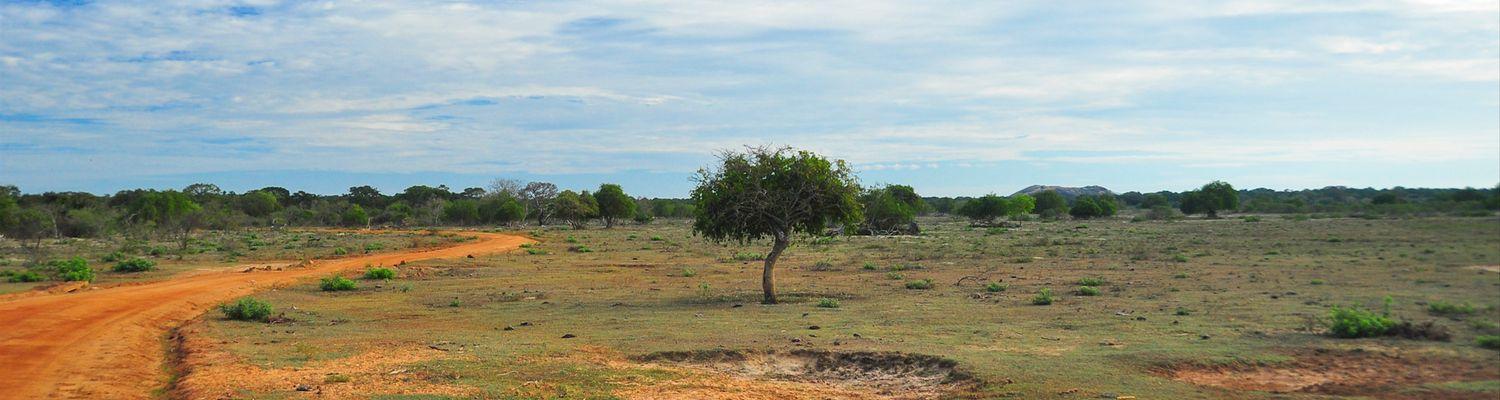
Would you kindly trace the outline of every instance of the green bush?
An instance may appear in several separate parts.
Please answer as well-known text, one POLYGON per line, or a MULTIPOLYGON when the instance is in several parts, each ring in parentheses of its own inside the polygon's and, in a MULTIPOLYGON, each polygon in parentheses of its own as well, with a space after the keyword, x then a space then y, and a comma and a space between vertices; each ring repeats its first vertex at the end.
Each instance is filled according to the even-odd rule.
POLYGON ((115 251, 108 254, 101 258, 101 262, 105 262, 105 263, 121 261, 126 259, 126 255, 119 251, 115 251))
POLYGON ((536 248, 527 248, 526 253, 530 255, 544 255, 549 254, 544 250, 536 248))
POLYGON ((1087 287, 1099 286, 1104 284, 1104 280, 1101 278, 1086 277, 1079 280, 1078 283, 1079 285, 1087 287))
POLYGON ((1495 350, 1500 350, 1500 335, 1482 335, 1477 337, 1476 338, 1476 344, 1480 347, 1495 350))
POLYGON ((1036 296, 1031 299, 1031 303, 1034 305, 1049 305, 1053 303, 1054 299, 1052 292, 1049 288, 1043 288, 1036 296))
POLYGON ((339 248, 335 248, 333 254, 337 256, 341 256, 349 254, 348 253, 348 252, 345 248, 341 247, 337 247, 339 248))
POLYGON ((692 268, 683 268, 681 272, 681 276, 684 277, 692 277, 696 276, 696 271, 692 268))
POLYGON ((924 290, 933 288, 933 283, 931 279, 920 279, 918 280, 909 281, 904 284, 907 289, 920 290, 924 290))
POLYGON ((395 279, 396 273, 393 269, 387 268, 374 268, 372 269, 368 269, 364 275, 364 279, 381 280, 395 279))
POLYGON ((649 238, 650 241, 661 241, 665 240, 660 236, 654 235, 649 238))
POLYGON ((837 299, 829 298, 820 298, 818 301, 816 306, 822 308, 839 308, 840 305, 837 299))
POLYGON ((585 253, 590 253, 594 251, 586 245, 578 245, 576 246, 570 246, 568 250, 572 252, 585 253))
POLYGON ((45 277, 35 271, 27 270, 10 275, 7 279, 7 281, 12 283, 35 282, 39 282, 45 280, 45 277))
POLYGON ((1081 286, 1077 289, 1076 293, 1081 296, 1096 296, 1100 294, 1100 290, 1096 287, 1092 286, 1081 286))
POLYGON ((1478 310, 1473 306, 1466 303, 1449 303, 1442 301, 1434 301, 1428 305, 1428 310, 1431 314, 1452 316, 1459 315, 1466 315, 1475 313, 1478 310))
POLYGON ((324 291, 348 291, 357 289, 357 285, 354 281, 344 277, 335 275, 327 278, 323 278, 320 282, 320 288, 324 291))
POLYGON ((1330 319, 1329 334, 1336 337, 1345 338, 1358 338, 1383 336, 1398 323, 1385 315, 1375 313, 1357 306, 1345 308, 1334 306, 1330 312, 1330 319))
POLYGON ((899 280, 904 278, 904 275, 898 272, 888 272, 886 275, 887 278, 891 280, 899 280))
POLYGON ((1309 284, 1316 285, 1322 285, 1326 283, 1326 281, 1322 279, 1312 279, 1309 284))
POLYGON ((363 251, 366 253, 377 251, 384 249, 384 243, 374 242, 376 243, 368 243, 363 246, 363 251))
POLYGON ((985 290, 989 292, 1000 292, 1005 291, 1008 287, 1008 285, 996 282, 991 282, 985 286, 985 290))
POLYGON ((765 258, 764 254, 749 252, 738 252, 733 255, 733 260, 738 261, 755 261, 764 260, 765 258))
POLYGON ((875 263, 871 262, 865 262, 862 267, 865 271, 866 270, 872 271, 878 269, 877 265, 875 263))
POLYGON ((66 260, 54 260, 48 263, 49 267, 53 268, 59 279, 66 281, 82 281, 91 282, 95 276, 94 271, 88 267, 87 261, 81 257, 76 257, 66 260))
POLYGON ((143 272, 153 270, 157 264, 152 261, 140 258, 134 258, 129 260, 119 262, 111 269, 115 272, 143 272))
POLYGON ((253 298, 247 297, 241 298, 234 302, 220 305, 219 308, 226 318, 234 320, 251 321, 266 321, 274 311, 269 303, 253 298))
POLYGON ((1174 262, 1183 263, 1187 262, 1189 260, 1188 257, 1182 254, 1178 254, 1173 256, 1173 260, 1174 262))

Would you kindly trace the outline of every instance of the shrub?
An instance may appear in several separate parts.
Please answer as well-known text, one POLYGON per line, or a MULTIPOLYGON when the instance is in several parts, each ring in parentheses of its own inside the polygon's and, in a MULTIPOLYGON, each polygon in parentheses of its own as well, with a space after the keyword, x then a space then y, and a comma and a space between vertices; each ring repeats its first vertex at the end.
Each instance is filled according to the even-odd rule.
POLYGON ((681 272, 681 276, 684 277, 692 277, 696 276, 696 271, 692 268, 683 268, 681 272))
POLYGON ((345 248, 341 247, 337 247, 339 248, 335 248, 333 254, 337 256, 341 256, 349 254, 348 253, 348 252, 345 248))
POLYGON ((10 275, 7 279, 7 281, 12 283, 33 282, 38 282, 42 281, 46 278, 35 271, 27 270, 10 275))
POLYGON ((996 282, 990 282, 985 287, 986 292, 1000 292, 1004 291, 1008 289, 1008 285, 996 282))
POLYGON ((1316 285, 1322 285, 1326 283, 1323 279, 1312 279, 1309 284, 1316 285))
POLYGON ((549 254, 544 250, 536 248, 527 248, 526 253, 530 255, 544 255, 549 254))
POLYGON ((366 253, 377 251, 384 249, 384 243, 374 242, 376 243, 368 243, 363 246, 363 251, 366 253))
POLYGON ((871 262, 865 262, 862 267, 864 270, 868 270, 872 271, 878 269, 877 265, 875 263, 871 262))
POLYGON ((661 241, 665 240, 660 236, 654 235, 649 238, 650 241, 661 241))
POLYGON ((590 253, 594 251, 586 245, 578 245, 576 246, 570 246, 568 250, 572 252, 585 253, 590 253))
POLYGON ((920 279, 906 282, 905 286, 907 289, 920 290, 924 290, 933 288, 933 283, 931 279, 920 279))
POLYGON ((888 272, 886 275, 887 278, 891 280, 899 280, 904 278, 904 275, 898 272, 888 272))
POLYGON ((1178 273, 1173 275, 1174 280, 1175 279, 1185 279, 1189 276, 1185 273, 1178 273))
POLYGON ((1447 316, 1474 314, 1477 311, 1475 307, 1466 303, 1459 304, 1455 303, 1449 303, 1442 301, 1434 301, 1428 305, 1428 311, 1433 314, 1440 315, 1449 315, 1447 316))
POLYGON ((820 308, 839 308, 840 306, 838 299, 828 298, 820 298, 817 303, 816 306, 820 308))
POLYGON ((115 251, 108 254, 101 258, 101 262, 116 262, 121 261, 126 259, 125 254, 119 251, 115 251))
POLYGON ((1054 300, 1052 292, 1049 288, 1042 288, 1036 296, 1031 299, 1031 303, 1034 305, 1050 305, 1054 300))
POLYGON ((269 303, 254 298, 247 297, 241 298, 234 302, 220 305, 219 308, 226 318, 234 320, 251 321, 266 321, 273 312, 273 308, 269 303))
POLYGON ((736 252, 732 258, 737 261, 758 261, 766 259, 763 254, 750 252, 736 252))
POLYGON ((1096 296, 1100 294, 1100 290, 1096 287, 1092 286, 1081 286, 1077 289, 1076 293, 1081 296, 1096 296))
POLYGON ((1175 309, 1174 315, 1181 316, 1186 316, 1190 315, 1190 311, 1187 309, 1180 307, 1179 307, 1175 309))
POLYGON ((1375 313, 1357 306, 1343 308, 1335 306, 1330 310, 1330 319, 1329 334, 1336 337, 1345 338, 1353 338, 1376 337, 1384 335, 1397 323, 1386 315, 1375 313))
POLYGON ((395 278, 396 273, 393 269, 387 268, 375 268, 371 269, 368 269, 364 275, 364 279, 381 280, 387 280, 395 278))
POLYGON ((1188 261, 1188 257, 1182 254, 1178 254, 1173 256, 1173 261, 1176 262, 1180 263, 1184 263, 1188 261))
POLYGON ((82 281, 91 282, 95 276, 94 271, 88 267, 87 261, 80 257, 76 257, 66 260, 53 260, 47 264, 54 269, 59 279, 66 281, 82 281))
POLYGON ((358 289, 355 281, 336 275, 327 278, 323 278, 320 282, 320 288, 324 291, 348 291, 358 289))
POLYGON ((1475 338, 1476 344, 1480 347, 1495 350, 1500 350, 1500 335, 1481 335, 1475 338))
POLYGON ((1104 280, 1101 278, 1086 277, 1079 280, 1078 284, 1082 286, 1088 287, 1099 286, 1104 284, 1104 280))
POLYGON ((155 262, 140 258, 134 258, 129 260, 119 262, 111 269, 115 272, 143 272, 153 270, 156 264, 155 262))

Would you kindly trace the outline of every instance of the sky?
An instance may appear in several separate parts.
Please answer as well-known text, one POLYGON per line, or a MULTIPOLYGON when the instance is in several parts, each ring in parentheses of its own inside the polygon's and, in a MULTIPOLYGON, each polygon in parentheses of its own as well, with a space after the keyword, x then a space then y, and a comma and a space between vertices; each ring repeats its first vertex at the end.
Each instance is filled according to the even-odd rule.
POLYGON ((1491 187, 1500 182, 1500 2, 1492 0, 1322 1, 771 1, 695 2, 653 1, 0 1, 0 184, 15 184, 26 192, 177 188, 204 181, 238 192, 272 185, 330 195, 367 183, 390 193, 416 184, 480 187, 495 178, 549 181, 580 190, 615 181, 637 196, 685 197, 695 170, 715 163, 717 153, 751 146, 789 145, 850 162, 864 184, 907 183, 925 195, 1008 194, 1031 184, 1104 186, 1117 191, 1187 190, 1217 178, 1243 188, 1393 187, 1491 187))

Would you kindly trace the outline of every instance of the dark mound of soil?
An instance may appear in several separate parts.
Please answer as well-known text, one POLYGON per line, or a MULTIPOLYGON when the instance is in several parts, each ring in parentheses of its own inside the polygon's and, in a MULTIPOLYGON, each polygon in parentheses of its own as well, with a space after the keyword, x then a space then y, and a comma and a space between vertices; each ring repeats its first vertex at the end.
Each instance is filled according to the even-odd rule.
POLYGON ((961 369, 956 361, 935 356, 892 352, 837 352, 801 349, 784 352, 716 349, 711 350, 662 352, 636 357, 636 361, 654 363, 669 363, 709 369, 747 378, 818 383, 864 390, 905 398, 937 398, 951 396, 966 392, 980 384, 979 380, 961 369))

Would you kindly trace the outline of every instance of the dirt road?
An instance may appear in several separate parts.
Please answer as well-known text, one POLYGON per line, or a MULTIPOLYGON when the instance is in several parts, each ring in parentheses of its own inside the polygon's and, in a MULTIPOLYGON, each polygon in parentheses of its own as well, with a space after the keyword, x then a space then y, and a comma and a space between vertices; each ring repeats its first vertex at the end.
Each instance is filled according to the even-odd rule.
POLYGON ((533 240, 518 236, 475 232, 458 232, 478 239, 439 249, 387 253, 314 262, 310 267, 277 271, 238 272, 229 271, 200 274, 146 284, 64 294, 27 297, 0 303, 0 380, 0 399, 70 398, 109 399, 152 398, 153 391, 166 385, 164 335, 172 328, 228 300, 297 280, 372 265, 394 265, 404 261, 450 258, 512 250, 533 240))

